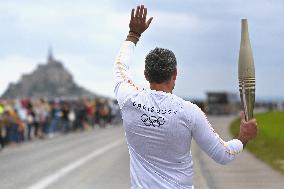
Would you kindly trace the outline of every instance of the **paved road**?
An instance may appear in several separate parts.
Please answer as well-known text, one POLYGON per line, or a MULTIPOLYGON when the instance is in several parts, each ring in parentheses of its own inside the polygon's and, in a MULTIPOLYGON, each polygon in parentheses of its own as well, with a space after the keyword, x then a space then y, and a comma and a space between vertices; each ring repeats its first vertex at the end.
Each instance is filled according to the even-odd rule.
MULTIPOLYGON (((130 188, 129 173, 129 160, 127 148, 125 142, 123 129, 120 127, 111 127, 104 129, 96 129, 89 131, 74 133, 47 140, 40 140, 23 144, 19 146, 8 147, 4 151, 0 152, 0 189, 41 189, 45 188, 50 189, 92 189, 96 188, 117 189, 130 188)), ((195 188, 209 189, 220 189, 224 188, 237 189, 244 188, 248 189, 261 188, 284 188, 284 177, 274 171, 247 152, 242 153, 238 160, 227 166, 218 165, 210 159, 193 144, 193 152, 195 174, 194 179, 195 188)), ((228 124, 233 117, 210 117, 210 121, 221 136, 226 139, 230 138, 228 132, 228 124)))
POLYGON ((24 144, 20 146, 15 146, 7 148, 0 153, 0 189, 23 189, 27 188, 32 189, 50 188, 55 189, 75 189, 114 188, 130 188, 129 173, 129 160, 127 148, 124 139, 124 135, 122 127, 113 127, 104 129, 96 129, 92 131, 70 134, 58 137, 48 140, 37 141, 24 144))

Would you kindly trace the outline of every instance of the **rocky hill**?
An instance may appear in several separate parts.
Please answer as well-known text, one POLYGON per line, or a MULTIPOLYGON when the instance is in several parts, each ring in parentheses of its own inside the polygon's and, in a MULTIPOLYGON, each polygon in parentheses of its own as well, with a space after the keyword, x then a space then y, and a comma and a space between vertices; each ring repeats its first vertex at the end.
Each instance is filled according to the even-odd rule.
POLYGON ((47 61, 47 63, 39 65, 36 70, 29 74, 26 74, 22 76, 19 82, 15 83, 11 83, 1 97, 2 98, 19 98, 24 97, 41 98, 43 97, 51 99, 54 98, 75 98, 84 96, 85 97, 93 97, 97 95, 77 85, 74 81, 72 76, 64 67, 62 63, 54 58, 50 51, 47 61))

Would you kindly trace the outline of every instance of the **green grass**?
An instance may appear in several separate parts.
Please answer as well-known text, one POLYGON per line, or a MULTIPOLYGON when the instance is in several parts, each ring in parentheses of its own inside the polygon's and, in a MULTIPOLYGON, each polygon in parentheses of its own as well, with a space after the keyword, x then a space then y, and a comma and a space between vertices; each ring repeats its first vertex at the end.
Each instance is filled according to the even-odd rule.
MULTIPOLYGON (((258 114, 255 116, 257 120, 258 126, 258 134, 256 138, 248 143, 246 147, 251 152, 258 158, 262 160, 270 165, 275 169, 279 171, 284 175, 284 111, 279 112, 271 112, 258 114)), ((231 123, 231 131, 234 136, 239 132, 240 119, 237 119, 231 123)))

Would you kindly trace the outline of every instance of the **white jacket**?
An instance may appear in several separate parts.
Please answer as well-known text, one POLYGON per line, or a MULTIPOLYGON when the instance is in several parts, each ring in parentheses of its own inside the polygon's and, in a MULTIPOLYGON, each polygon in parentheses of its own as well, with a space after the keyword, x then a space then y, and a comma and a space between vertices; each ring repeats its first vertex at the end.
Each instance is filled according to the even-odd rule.
POLYGON ((192 189, 193 165, 192 156, 190 150, 192 137, 202 150, 206 152, 212 159, 221 164, 225 164, 236 158, 234 157, 243 150, 243 145, 241 141, 234 139, 226 142, 221 139, 211 126, 203 112, 194 104, 180 98, 173 94, 158 91, 141 89, 135 85, 130 77, 129 69, 129 65, 135 46, 131 41, 125 41, 122 46, 115 62, 115 94, 122 112, 123 124, 125 131, 130 157, 131 188, 135 189, 140 188, 144 188, 159 189, 163 188, 170 189, 178 188, 183 189, 192 189))

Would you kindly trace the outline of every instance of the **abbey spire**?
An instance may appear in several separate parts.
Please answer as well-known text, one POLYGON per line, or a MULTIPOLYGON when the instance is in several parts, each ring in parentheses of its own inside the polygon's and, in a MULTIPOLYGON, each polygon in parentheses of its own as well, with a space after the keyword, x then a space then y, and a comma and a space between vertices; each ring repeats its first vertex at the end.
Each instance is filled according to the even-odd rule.
POLYGON ((48 55, 47 59, 48 63, 52 63, 55 62, 55 59, 54 59, 52 46, 50 45, 48 49, 48 55))

